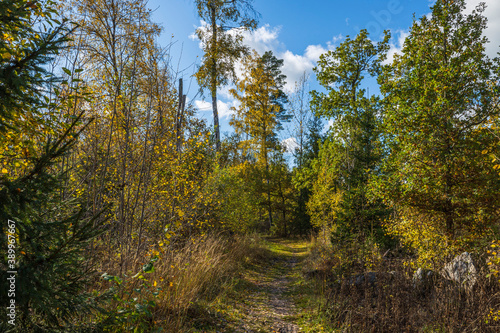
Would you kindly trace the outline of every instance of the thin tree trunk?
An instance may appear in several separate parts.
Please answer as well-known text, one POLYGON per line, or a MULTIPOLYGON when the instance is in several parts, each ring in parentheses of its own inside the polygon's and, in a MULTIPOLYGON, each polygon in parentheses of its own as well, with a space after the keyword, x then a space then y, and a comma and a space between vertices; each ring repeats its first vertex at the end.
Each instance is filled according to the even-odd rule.
POLYGON ((281 186, 281 182, 280 185, 280 191, 282 202, 282 213, 284 228, 284 236, 286 237, 288 234, 287 230, 286 211, 286 199, 281 186))
POLYGON ((267 185, 268 203, 268 211, 269 227, 269 231, 271 228, 273 223, 272 220, 272 216, 271 197, 270 181, 269 176, 269 168, 267 154, 267 150, 265 147, 265 160, 266 180, 267 185))
POLYGON ((221 147, 220 140, 220 136, 219 119, 217 105, 217 98, 216 91, 212 92, 212 102, 214 121, 215 140, 216 142, 216 151, 220 152, 220 145, 221 147))
POLYGON ((220 150, 220 136, 219 119, 217 105, 217 56, 216 52, 217 48, 217 35, 216 12, 215 5, 212 5, 211 10, 212 37, 212 63, 211 84, 211 88, 212 104, 214 120, 214 127, 216 147, 216 151, 219 152, 220 150))

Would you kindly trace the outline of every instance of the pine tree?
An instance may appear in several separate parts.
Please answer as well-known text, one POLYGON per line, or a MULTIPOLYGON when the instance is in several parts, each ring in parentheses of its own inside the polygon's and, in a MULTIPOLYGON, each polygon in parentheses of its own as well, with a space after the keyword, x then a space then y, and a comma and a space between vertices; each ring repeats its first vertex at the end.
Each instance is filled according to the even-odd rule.
POLYGON ((0 287, 4 292, 0 293, 1 318, 9 318, 13 322, 2 320, 1 329, 22 332, 58 331, 76 329, 71 319, 95 308, 94 297, 84 292, 85 284, 89 277, 90 267, 85 266, 84 252, 87 244, 100 232, 98 224, 94 225, 92 218, 85 218, 77 202, 68 201, 61 197, 62 181, 66 175, 58 172, 57 162, 72 149, 82 128, 82 115, 68 119, 57 117, 59 104, 65 102, 61 99, 50 101, 49 97, 57 81, 56 77, 46 70, 48 62, 55 57, 68 40, 69 29, 66 22, 58 23, 54 2, 29 2, 18 0, 0 2, 0 29, 4 35, 0 48, 0 117, 2 134, 0 138, 0 162, 3 166, 0 178, 0 222, 1 256, 0 287), (6 308, 15 302, 15 318, 6 316, 13 313, 6 308), (15 291, 7 293, 13 286, 15 291))
POLYGON ((314 179, 314 172, 312 166, 314 161, 318 158, 320 147, 324 140, 324 136, 322 135, 323 125, 321 118, 313 115, 306 125, 307 129, 304 140, 302 153, 299 155, 302 162, 297 164, 294 170, 293 178, 292 180, 295 188, 299 191, 297 199, 297 204, 294 216, 293 226, 297 233, 305 234, 309 230, 312 228, 311 217, 307 210, 307 204, 311 196, 314 179))
POLYGON ((232 89, 231 94, 241 103, 239 107, 235 109, 236 113, 230 123, 235 129, 237 133, 248 135, 249 139, 243 142, 247 150, 256 152, 257 163, 264 168, 264 177, 266 185, 269 227, 272 226, 271 190, 269 170, 270 159, 269 152, 282 150, 277 134, 282 127, 283 123, 289 121, 290 117, 286 112, 285 107, 287 97, 283 90, 286 77, 280 72, 284 61, 277 58, 269 51, 260 57, 255 51, 252 56, 247 57, 244 62, 246 72, 244 77, 237 85, 237 89, 232 89))

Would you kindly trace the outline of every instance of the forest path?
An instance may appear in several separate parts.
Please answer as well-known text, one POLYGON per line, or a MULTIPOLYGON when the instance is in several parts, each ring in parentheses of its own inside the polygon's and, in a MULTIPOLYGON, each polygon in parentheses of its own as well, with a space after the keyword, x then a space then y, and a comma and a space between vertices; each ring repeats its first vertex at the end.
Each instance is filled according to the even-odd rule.
POLYGON ((267 242, 270 255, 269 259, 261 265, 255 265, 244 272, 243 279, 248 285, 248 294, 241 307, 244 316, 234 332, 263 332, 296 333, 301 331, 299 326, 294 323, 298 313, 294 300, 293 286, 297 284, 300 274, 300 268, 299 264, 309 251, 305 242, 281 239, 271 239, 267 242))
POLYGON ((262 253, 258 255, 261 259, 247 264, 244 270, 238 278, 236 283, 219 305, 218 310, 221 320, 218 324, 216 329, 201 330, 196 332, 205 332, 224 333, 228 332, 243 333, 271 332, 282 333, 292 333, 305 332, 297 323, 303 316, 303 309, 298 304, 303 293, 304 281, 301 271, 301 265, 309 250, 309 242, 301 240, 279 239, 266 239, 262 253))

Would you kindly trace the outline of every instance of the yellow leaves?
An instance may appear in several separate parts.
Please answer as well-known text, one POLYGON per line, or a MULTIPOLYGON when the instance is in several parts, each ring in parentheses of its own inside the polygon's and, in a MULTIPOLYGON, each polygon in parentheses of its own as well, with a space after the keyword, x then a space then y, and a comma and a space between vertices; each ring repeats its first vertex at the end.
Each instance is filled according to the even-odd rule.
POLYGON ((493 276, 498 277, 500 276, 500 257, 497 251, 497 248, 500 248, 500 241, 493 241, 489 247, 493 250, 489 250, 486 252, 490 255, 489 256, 487 264, 489 268, 490 272, 489 276, 493 276))
POLYGON ((485 321, 487 324, 489 320, 496 321, 500 321, 500 310, 496 310, 490 309, 490 311, 488 315, 486 316, 485 321))
POLYGON ((5 168, 2 168, 1 172, 4 174, 7 174, 8 172, 9 171, 5 168))
POLYGON ((447 235, 439 231, 436 226, 442 225, 442 218, 423 213, 410 209, 399 209, 397 217, 387 220, 384 225, 390 235, 399 236, 405 245, 415 250, 418 254, 416 265, 423 268, 431 268, 437 258, 443 258, 455 251, 470 240, 465 237, 462 241, 452 242, 447 235))
POLYGON ((14 39, 10 34, 4 33, 3 34, 3 40, 7 41, 8 42, 12 42, 14 39))

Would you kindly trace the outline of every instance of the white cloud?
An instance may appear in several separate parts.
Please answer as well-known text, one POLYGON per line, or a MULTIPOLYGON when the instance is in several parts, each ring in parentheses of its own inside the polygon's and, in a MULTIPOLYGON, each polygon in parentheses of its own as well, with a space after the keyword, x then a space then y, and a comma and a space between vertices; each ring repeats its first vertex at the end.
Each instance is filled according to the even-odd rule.
POLYGON ((315 62, 306 56, 300 55, 295 54, 287 50, 282 54, 278 54, 277 57, 284 60, 282 71, 287 77, 286 81, 287 81, 285 88, 287 91, 291 91, 295 86, 295 82, 298 81, 305 71, 307 73, 311 72, 315 64, 315 62))
POLYGON ((218 106, 218 112, 220 117, 222 118, 229 117, 229 116, 234 114, 234 111, 230 109, 233 107, 236 107, 238 103, 235 101, 234 100, 227 103, 218 100, 217 104, 218 106))
POLYGON ((332 41, 327 42, 327 44, 329 47, 329 49, 334 49, 339 41, 342 41, 345 37, 341 34, 338 35, 333 37, 332 40, 332 41))
POLYGON ((320 45, 308 45, 302 54, 296 54, 291 51, 286 49, 285 45, 278 40, 281 27, 271 27, 267 24, 252 32, 244 32, 244 43, 261 54, 267 51, 272 51, 278 59, 283 59, 284 63, 282 69, 283 74, 287 76, 287 83, 284 89, 291 91, 304 72, 310 73, 318 60, 321 54, 334 49, 337 43, 345 37, 341 35, 334 36, 331 41, 327 41, 326 46, 320 45))
POLYGON ((294 153, 296 148, 300 147, 299 146, 297 142, 296 138, 291 137, 281 141, 282 145, 286 148, 286 152, 289 153, 294 153))
POLYGON ((211 111, 212 109, 212 104, 206 101, 202 100, 195 100, 194 102, 194 106, 200 111, 211 111))
POLYGON ((203 20, 200 20, 200 26, 196 27, 195 25, 194 28, 195 30, 189 35, 189 39, 193 40, 194 41, 199 40, 199 44, 198 45, 200 49, 203 49, 203 45, 202 41, 198 39, 198 35, 196 33, 197 30, 200 29, 206 32, 208 24, 203 20))
POLYGON ((330 128, 334 125, 334 121, 333 119, 329 119, 325 125, 323 129, 323 133, 329 130, 330 130, 330 128))
POLYGON ((235 85, 230 84, 230 85, 220 87, 218 90, 218 96, 219 96, 225 99, 232 99, 235 98, 231 95, 230 90, 236 87, 233 86, 235 85))
POLYGON ((390 45, 390 49, 389 49, 386 61, 384 62, 385 64, 392 63, 393 60, 396 53, 397 53, 401 54, 402 48, 406 37, 408 37, 409 33, 408 31, 401 30, 397 30, 393 35, 395 36, 391 39, 390 45), (397 38, 394 37, 397 36, 397 38))
MULTIPOLYGON (((236 107, 238 106, 238 102, 234 100, 233 100, 229 102, 224 102, 219 99, 217 102, 217 108, 219 116, 219 118, 223 118, 228 117, 234 113, 235 112, 231 110, 232 107, 236 107)), ((204 112, 212 112, 212 103, 204 100, 195 100, 194 105, 199 111, 204 112)))
POLYGON ((315 62, 319 60, 320 56, 330 50, 326 48, 321 45, 309 45, 306 49, 304 54, 306 58, 315 62))
POLYGON ((278 39, 279 33, 282 27, 276 27, 272 28, 268 23, 252 32, 248 31, 243 32, 244 39, 244 43, 250 47, 251 49, 255 49, 259 54, 263 54, 266 51, 271 50, 275 53, 284 48, 284 46, 278 39))
MULTIPOLYGON (((487 7, 483 14, 488 18, 487 27, 484 33, 487 38, 489 39, 489 43, 486 47, 486 52, 491 58, 498 56, 497 53, 500 52, 500 1, 496 0, 481 0, 481 2, 485 2, 487 7)), ((479 4, 480 0, 467 0, 467 11, 470 12, 479 4)))
MULTIPOLYGON (((279 41, 279 34, 282 27, 271 27, 268 23, 251 32, 249 31, 243 31, 244 43, 261 54, 267 51, 272 51, 277 58, 285 60, 282 69, 283 74, 287 76, 285 90, 292 90, 295 85, 304 72, 310 73, 318 60, 321 54, 334 49, 337 45, 344 37, 340 35, 335 36, 324 45, 308 45, 302 54, 296 54, 289 50, 287 50, 285 45, 279 41)), ((224 97, 231 99, 227 89, 221 89, 220 94, 224 97)), ((242 68, 237 63, 236 68, 236 73, 240 78, 243 73, 242 68)), ((200 20, 200 27, 195 27, 205 29, 206 27, 206 22, 200 20)), ((198 36, 194 33, 190 35, 191 40, 196 40, 198 36)), ((200 48, 202 47, 200 42, 200 48)))

